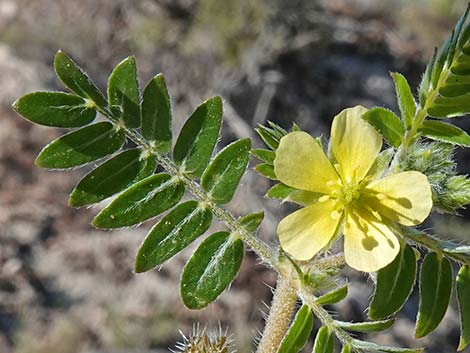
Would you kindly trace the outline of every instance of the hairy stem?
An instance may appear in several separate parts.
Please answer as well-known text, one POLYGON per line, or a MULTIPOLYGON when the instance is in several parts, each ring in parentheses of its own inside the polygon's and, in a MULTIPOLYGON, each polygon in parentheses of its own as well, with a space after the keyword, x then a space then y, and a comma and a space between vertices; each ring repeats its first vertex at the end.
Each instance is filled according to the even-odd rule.
POLYGON ((236 232, 244 242, 254 250, 263 262, 265 262, 279 272, 279 262, 277 256, 277 252, 264 242, 256 237, 254 233, 247 231, 244 227, 231 212, 215 203, 211 199, 198 183, 181 172, 176 164, 168 157, 157 150, 152 144, 147 141, 137 132, 126 127, 108 110, 99 109, 100 113, 108 118, 124 131, 128 139, 132 141, 138 146, 142 147, 146 151, 156 157, 158 163, 170 174, 179 178, 184 184, 187 190, 196 198, 207 206, 218 219, 224 223, 231 232, 236 232))
POLYGON ((302 289, 298 292, 299 296, 305 304, 309 305, 313 312, 322 323, 324 326, 328 327, 329 331, 333 333, 338 339, 341 343, 344 346, 348 345, 353 346, 353 339, 348 333, 338 326, 332 316, 321 305, 317 304, 315 296, 308 291, 302 289))
POLYGON ((296 302, 297 296, 295 287, 292 284, 290 280, 280 275, 278 279, 277 287, 272 300, 269 314, 261 340, 258 346, 257 353, 276 353, 280 346, 282 340, 288 328, 296 302))

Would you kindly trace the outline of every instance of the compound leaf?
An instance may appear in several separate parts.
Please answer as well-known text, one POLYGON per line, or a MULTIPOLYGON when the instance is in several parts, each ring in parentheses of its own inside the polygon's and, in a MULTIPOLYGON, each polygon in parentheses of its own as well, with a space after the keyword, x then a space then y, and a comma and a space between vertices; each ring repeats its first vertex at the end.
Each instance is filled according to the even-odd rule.
POLYGON ((470 342, 470 266, 462 266, 457 276, 456 280, 457 296, 459 307, 461 327, 461 332, 460 341, 458 349, 460 351, 466 348, 466 347, 470 342))
POLYGON ((211 211, 203 207, 193 200, 182 203, 177 206, 161 219, 150 231, 143 242, 138 251, 135 264, 135 272, 139 273, 147 271, 165 262, 187 246, 199 236, 203 234, 210 226, 212 219, 212 215, 211 211))
POLYGON ((416 256, 414 251, 409 245, 405 245, 401 250, 393 262, 384 268, 378 271, 376 289, 369 310, 369 317, 376 320, 385 318, 392 315, 401 309, 411 293, 413 289, 416 277, 416 256))
POLYGON ((154 217, 175 205, 180 200, 184 193, 184 186, 181 181, 166 174, 162 173, 147 177, 127 189, 121 194, 94 218, 92 225, 98 228, 110 229, 135 225, 154 217))
POLYGON ((334 343, 333 336, 329 329, 325 326, 324 326, 319 329, 319 330, 315 339, 313 350, 313 353, 333 353, 334 349, 334 343))
POLYGON ((436 140, 461 146, 470 147, 470 136, 463 130, 453 125, 444 122, 432 120, 425 120, 423 124, 419 130, 421 134, 429 138, 436 140))
POLYGON ((186 306, 191 309, 200 309, 204 308, 212 302, 228 287, 235 277, 238 272, 242 262, 244 253, 244 246, 241 239, 232 239, 229 232, 217 232, 205 239, 191 257, 185 266, 181 278, 181 283, 180 288, 183 301, 186 306))
POLYGON ((154 144, 157 150, 164 153, 170 150, 172 138, 172 129, 171 104, 169 95, 164 77, 162 74, 158 74, 149 82, 144 91, 142 105, 142 124, 141 131, 144 138, 154 144))
POLYGON ((156 166, 156 160, 154 156, 148 155, 144 155, 141 149, 136 148, 124 151, 99 166, 84 177, 73 190, 69 199, 69 205, 73 207, 80 207, 93 204, 101 201, 121 191, 152 174, 155 170, 156 166))
POLYGON ((445 315, 449 303, 452 286, 452 270, 450 262, 445 257, 439 257, 437 253, 428 253, 424 259, 421 269, 420 276, 420 301, 415 334, 416 338, 420 338, 425 336, 432 332, 439 324, 445 315))
POLYGON ((242 177, 246 169, 249 159, 249 154, 251 143, 251 139, 241 139, 230 144, 220 151, 217 155, 211 162, 205 171, 201 179, 201 183, 202 187, 213 201, 219 204, 225 204, 231 200, 242 177))
POLYGON ((96 115, 96 110, 88 106, 86 100, 75 95, 59 92, 35 92, 24 96, 16 101, 13 105, 14 110, 28 120, 41 125, 67 128, 80 127, 93 121, 96 115))
POLYGON ((311 333, 313 327, 314 319, 313 313, 308 305, 303 305, 297 313, 288 331, 284 337, 282 341, 279 349, 277 353, 297 353, 303 348, 307 341, 311 333))
POLYGON ((62 136, 45 146, 36 159, 35 162, 37 166, 44 168, 65 169, 83 165, 95 161, 115 152, 121 148, 125 140, 125 136, 123 130, 117 130, 110 122, 100 122, 80 129, 62 136))
POLYGON ((376 107, 369 110, 363 114, 363 118, 373 126, 392 146, 396 147, 400 146, 403 137, 405 132, 404 126, 398 117, 391 111, 380 107, 376 107))
POLYGON ((57 74, 60 79, 64 84, 67 87, 73 92, 82 97, 92 101, 100 108, 104 108, 108 105, 106 99, 102 93, 81 68, 65 53, 59 50, 56 54, 54 60, 54 67, 57 74))
POLYGON ((110 76, 108 82, 108 99, 110 107, 113 112, 118 112, 119 117, 128 128, 138 128, 141 122, 140 109, 140 95, 136 63, 135 57, 128 57, 122 61, 115 67, 110 76))
POLYGON ((201 104, 185 123, 179 135, 175 145, 173 154, 174 160, 182 169, 186 174, 195 178, 200 177, 210 160, 214 148, 218 138, 221 125, 223 111, 222 108, 222 101, 220 97, 214 97, 201 104))

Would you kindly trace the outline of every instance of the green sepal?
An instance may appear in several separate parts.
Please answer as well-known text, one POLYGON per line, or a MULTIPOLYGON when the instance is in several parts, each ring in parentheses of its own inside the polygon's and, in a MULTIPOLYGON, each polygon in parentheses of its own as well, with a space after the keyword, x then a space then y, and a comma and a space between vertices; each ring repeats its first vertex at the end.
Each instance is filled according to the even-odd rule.
POLYGON ((141 149, 135 148, 120 153, 102 164, 81 179, 70 195, 69 204, 72 207, 80 207, 94 204, 103 200, 123 190, 141 180, 153 174, 156 168, 156 159, 153 155, 144 156, 141 149))
POLYGON ((457 276, 456 281, 457 298, 459 307, 461 330, 460 340, 458 348, 458 352, 464 349, 470 344, 470 266, 462 266, 457 276))
POLYGON ((204 172, 201 179, 201 186, 208 194, 211 200, 218 204, 224 204, 229 202, 232 198, 246 169, 249 159, 249 153, 251 146, 251 139, 242 139, 234 142, 222 149, 210 163, 204 172))
POLYGON ((388 317, 399 311, 403 306, 412 292, 416 278, 416 255, 412 247, 406 244, 401 249, 394 261, 382 269, 378 271, 376 287, 375 292, 369 310, 369 317, 374 320, 381 319, 388 317))
POLYGON ((35 164, 39 167, 57 169, 66 169, 79 166, 93 162, 109 155, 115 152, 121 148, 125 141, 125 136, 123 130, 117 130, 110 122, 102 122, 87 126, 62 136, 53 141, 44 147, 36 159, 35 164))
POLYGON ((283 135, 278 132, 280 131, 275 131, 275 130, 262 125, 257 125, 259 126, 255 130, 261 138, 266 145, 268 147, 272 150, 274 151, 278 148, 280 140, 281 139, 283 135))
POLYGON ((380 107, 376 107, 371 109, 364 113, 362 117, 374 127, 388 142, 391 146, 396 147, 400 146, 405 132, 404 126, 398 117, 391 111, 380 107))
POLYGON ((56 54, 54 60, 54 68, 58 76, 65 86, 69 88, 73 92, 78 95, 94 102, 99 108, 104 109, 108 104, 103 94, 80 67, 65 53, 59 50, 56 54))
POLYGON ((109 105, 114 111, 117 107, 120 113, 119 119, 123 121, 125 126, 129 128, 138 128, 141 123, 140 96, 139 84, 137 74, 137 70, 135 57, 128 57, 122 61, 115 67, 110 76, 108 82, 108 97, 109 105))
POLYGON ((413 120, 416 112, 416 103, 410 87, 406 79, 402 74, 398 73, 391 73, 392 78, 394 82, 398 103, 399 108, 406 128, 409 129, 412 125, 413 120))
POLYGON ((181 251, 208 229, 212 221, 212 214, 210 210, 202 206, 192 199, 177 206, 161 219, 150 231, 141 245, 138 251, 135 264, 135 272, 139 273, 147 271, 163 263, 181 251))
POLYGON ((353 339, 352 344, 353 348, 358 349, 361 351, 373 352, 396 353, 420 353, 425 350, 422 348, 403 348, 395 347, 380 345, 375 343, 363 341, 357 339, 353 339))
POLYGON ((445 258, 435 253, 428 253, 425 257, 421 267, 420 278, 420 300, 418 314, 416 324, 415 337, 420 338, 425 336, 432 332, 439 324, 442 320, 447 310, 450 298, 452 286, 452 268, 450 262, 445 258))
POLYGON ((209 162, 218 138, 221 126, 223 112, 222 107, 222 99, 219 97, 214 97, 201 104, 189 118, 184 125, 179 135, 174 148, 173 155, 175 163, 181 166, 182 171, 186 174, 192 177, 197 178, 201 176, 209 162))
POLYGON ((260 226, 264 218, 264 213, 265 212, 261 211, 259 212, 255 212, 239 218, 238 220, 239 222, 247 231, 252 232, 256 231, 260 226))
POLYGON ((338 303, 346 297, 348 293, 348 285, 345 285, 327 293, 317 298, 315 302, 320 305, 329 305, 338 303))
POLYGON ((274 151, 265 149, 253 149, 250 153, 258 159, 268 164, 272 165, 274 161, 276 155, 274 151))
POLYGON ((88 124, 92 122, 97 114, 94 108, 87 106, 87 102, 81 97, 71 94, 60 92, 33 92, 22 97, 13 103, 13 109, 27 120, 41 125, 68 128, 80 127, 88 124))
POLYGON ((378 321, 362 322, 354 323, 339 321, 335 321, 336 325, 341 328, 348 331, 363 332, 363 333, 374 332, 378 332, 386 330, 393 326, 395 319, 390 319, 386 320, 378 321))
POLYGON ((181 278, 180 288, 181 296, 185 305, 191 309, 202 309, 206 307, 218 297, 230 284, 234 280, 240 268, 244 254, 244 246, 241 239, 235 239, 231 238, 230 233, 222 231, 212 234, 203 241, 185 265, 181 278))
POLYGON ((158 74, 150 81, 144 90, 142 104, 142 123, 141 132, 143 137, 147 140, 152 142, 157 150, 163 153, 170 151, 172 139, 172 126, 171 103, 165 80, 163 74, 158 74))
POLYGON ((423 135, 434 140, 442 141, 448 143, 461 146, 470 147, 470 137, 465 131, 454 125, 449 124, 441 121, 430 120, 426 120, 420 128, 419 132, 423 135))
POLYGON ((334 349, 334 343, 333 336, 328 327, 324 326, 319 329, 315 339, 314 345, 312 353, 333 353, 334 349))
POLYGON ((313 328, 314 318, 312 311, 308 305, 303 305, 297 313, 289 329, 284 337, 282 341, 279 349, 277 353, 297 353, 302 350, 306 343, 310 335, 313 328))
POLYGON ((394 148, 389 148, 379 153, 379 154, 375 160, 368 172, 367 176, 373 180, 380 179, 388 169, 389 166, 392 159, 395 154, 394 148))
POLYGON ((254 169, 259 173, 269 179, 273 180, 277 180, 274 170, 274 166, 266 163, 263 163, 261 164, 256 165, 254 169))
POLYGON ((167 174, 161 173, 152 175, 129 187, 96 216, 92 222, 93 227, 108 229, 132 226, 143 222, 156 216, 177 204, 183 195, 185 189, 183 183, 167 174))

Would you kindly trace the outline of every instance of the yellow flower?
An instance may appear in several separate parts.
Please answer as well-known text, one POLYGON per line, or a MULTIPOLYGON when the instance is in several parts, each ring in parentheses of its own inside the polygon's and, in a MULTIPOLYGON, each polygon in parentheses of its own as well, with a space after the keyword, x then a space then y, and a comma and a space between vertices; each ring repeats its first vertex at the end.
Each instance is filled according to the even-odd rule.
POLYGON ((426 176, 419 172, 410 171, 389 175, 375 181, 369 172, 382 147, 382 139, 375 129, 361 118, 366 108, 359 106, 342 111, 335 117, 332 124, 330 145, 331 161, 326 156, 321 146, 306 132, 291 132, 281 139, 274 163, 275 174, 282 183, 295 188, 322 194, 317 202, 307 206, 285 217, 278 225, 278 235, 283 249, 299 260, 307 260, 329 245, 339 234, 344 233, 344 251, 347 264, 358 270, 370 272, 379 270, 393 261, 399 251, 400 243, 394 231, 394 226, 398 223, 407 226, 418 225, 426 219, 432 209, 432 198, 430 186, 426 176))

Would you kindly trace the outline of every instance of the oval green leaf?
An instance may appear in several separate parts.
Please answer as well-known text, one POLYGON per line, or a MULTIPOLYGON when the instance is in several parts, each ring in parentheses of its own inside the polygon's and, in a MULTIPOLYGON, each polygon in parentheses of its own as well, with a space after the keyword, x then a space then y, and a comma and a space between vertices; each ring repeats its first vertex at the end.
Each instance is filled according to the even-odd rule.
POLYGON ((96 115, 96 110, 88 106, 83 98, 74 95, 61 92, 36 92, 24 96, 17 100, 13 105, 13 109, 28 120, 41 125, 67 128, 80 127, 93 121, 96 115))
POLYGON ((209 162, 218 138, 221 126, 223 112, 222 107, 222 101, 220 97, 214 97, 201 104, 185 123, 179 135, 174 148, 173 156, 175 161, 187 175, 197 178, 201 176, 209 162))
POLYGON ((113 153, 120 149, 125 141, 125 136, 123 130, 117 130, 110 122, 100 122, 80 129, 60 137, 45 146, 36 159, 35 163, 38 167, 60 169, 65 169, 83 165, 95 161, 113 153))
POLYGON ((260 212, 252 213, 242 217, 238 219, 239 222, 247 231, 252 232, 256 231, 259 227, 264 218, 264 213, 265 212, 261 211, 260 212))
POLYGON ((259 173, 269 179, 273 180, 277 180, 277 178, 275 174, 273 165, 272 165, 265 163, 260 164, 256 165, 254 169, 259 173))
POLYGON ((416 103, 414 98, 410 87, 406 79, 402 74, 398 73, 391 73, 395 85, 395 89, 398 101, 398 105, 406 127, 410 128, 416 112, 416 103))
POLYGON ((104 108, 108 105, 105 97, 97 87, 91 80, 82 70, 68 55, 61 51, 58 51, 54 59, 54 67, 57 74, 60 79, 64 84, 67 87, 73 92, 82 97, 89 99, 95 103, 99 108, 104 108))
POLYGON ((84 177, 73 190, 69 199, 69 205, 72 207, 80 207, 94 204, 103 200, 125 189, 139 181, 151 175, 155 171, 156 165, 156 160, 154 156, 147 156, 143 154, 142 150, 136 148, 124 151, 99 166, 84 177))
POLYGON ((183 302, 189 309, 201 309, 206 307, 212 302, 228 287, 235 277, 239 270, 243 259, 244 251, 243 241, 239 239, 231 239, 229 232, 217 232, 205 239, 191 257, 185 266, 182 274, 180 288, 183 302))
POLYGON ((314 321, 314 317, 312 312, 309 306, 303 305, 296 315, 288 331, 282 341, 279 349, 277 353, 297 353, 303 348, 307 341, 311 333, 313 326, 314 321))
POLYGON ((334 343, 333 336, 328 327, 324 326, 318 330, 318 331, 314 344, 313 353, 333 353, 334 349, 334 343))
POLYGON ((460 341, 458 349, 460 351, 466 348, 470 341, 470 266, 463 266, 459 271, 456 280, 457 296, 459 307, 461 328, 461 332, 460 341))
POLYGON ((184 186, 182 182, 165 174, 161 173, 147 177, 136 184, 128 188, 94 218, 92 225, 98 228, 110 229, 130 226, 141 223, 158 215, 178 203, 184 193, 184 186))
POLYGON ((405 132, 404 126, 400 120, 392 111, 382 108, 377 107, 369 110, 362 117, 373 126, 378 132, 382 134, 385 139, 389 142, 391 146, 397 147, 400 146, 403 137, 405 132))
POLYGON ((418 131, 425 136, 432 139, 461 146, 470 147, 470 136, 463 130, 453 125, 444 122, 432 120, 426 120, 418 131))
POLYGON ((115 111, 117 107, 120 113, 120 117, 126 126, 130 128, 138 128, 141 122, 140 97, 139 84, 137 74, 137 70, 135 57, 128 57, 122 61, 115 67, 108 80, 108 98, 109 104, 113 111, 115 111))
POLYGON ((243 139, 234 142, 222 149, 212 161, 204 172, 201 179, 201 186, 208 194, 212 201, 219 204, 223 204, 227 203, 231 200, 246 169, 249 159, 249 153, 251 146, 251 139, 243 139))
POLYGON ((201 207, 196 201, 191 200, 181 204, 176 207, 159 221, 151 230, 146 237, 138 251, 135 264, 135 272, 139 273, 147 271, 163 263, 175 255, 182 250, 208 229, 212 221, 212 212, 206 208, 201 207))
POLYGON ((435 253, 428 253, 424 259, 421 269, 420 276, 420 301, 415 333, 415 338, 420 338, 425 336, 432 332, 439 324, 442 320, 449 304, 452 286, 452 270, 450 262, 445 257, 440 257, 435 253))
POLYGON ((275 152, 271 150, 263 149, 253 149, 251 152, 252 156, 253 155, 260 160, 268 164, 273 164, 275 157, 275 152))
POLYGON ((325 294, 316 299, 316 303, 320 305, 329 305, 337 303, 342 300, 347 296, 348 292, 348 285, 346 285, 325 294))
POLYGON ((392 315, 401 309, 411 293, 413 289, 416 278, 416 256, 414 251, 409 245, 405 245, 392 263, 378 271, 376 287, 374 295, 369 310, 369 317, 375 320, 385 318, 392 315))
POLYGON ((347 344, 343 346, 341 350, 341 353, 352 353, 352 349, 351 345, 347 344))
POLYGON ((164 153, 170 150, 172 138, 172 130, 171 103, 165 80, 162 74, 158 74, 149 82, 144 91, 142 105, 142 125, 141 130, 143 137, 147 140, 152 142, 157 150, 164 153))
POLYGON ((341 328, 348 331, 363 332, 363 333, 374 332, 378 332, 386 330, 393 326, 395 319, 387 319, 389 320, 375 321, 366 322, 350 323, 352 322, 335 321, 336 325, 341 328))

